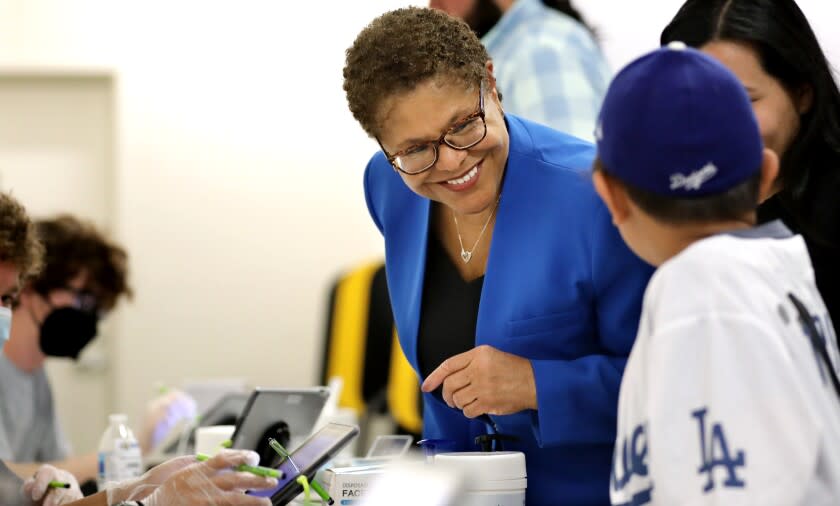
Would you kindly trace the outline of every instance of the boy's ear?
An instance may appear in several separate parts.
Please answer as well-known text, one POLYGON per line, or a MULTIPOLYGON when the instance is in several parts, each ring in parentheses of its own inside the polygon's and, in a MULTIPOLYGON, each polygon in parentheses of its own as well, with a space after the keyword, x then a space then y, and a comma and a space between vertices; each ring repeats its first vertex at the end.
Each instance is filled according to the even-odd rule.
POLYGON ((759 203, 763 202, 772 196, 778 189, 776 182, 779 171, 779 158, 775 152, 765 147, 763 154, 759 190, 759 203))
POLYGON ((593 172, 593 183, 596 191, 604 202, 612 217, 612 221, 614 225, 619 226, 629 217, 631 210, 629 203, 629 198, 623 186, 608 175, 599 170, 593 172))

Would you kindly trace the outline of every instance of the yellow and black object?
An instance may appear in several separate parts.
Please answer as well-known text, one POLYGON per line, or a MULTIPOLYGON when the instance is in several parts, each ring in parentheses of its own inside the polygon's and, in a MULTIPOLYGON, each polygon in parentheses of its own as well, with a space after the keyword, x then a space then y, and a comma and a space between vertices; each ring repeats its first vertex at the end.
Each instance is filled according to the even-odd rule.
POLYGON ((331 377, 340 376, 344 383, 338 406, 354 409, 359 416, 369 411, 380 413, 389 412, 402 433, 412 434, 417 438, 422 430, 422 404, 417 376, 405 358, 396 335, 383 262, 377 261, 360 265, 344 274, 333 284, 330 292, 322 368, 322 377, 325 384, 331 377))

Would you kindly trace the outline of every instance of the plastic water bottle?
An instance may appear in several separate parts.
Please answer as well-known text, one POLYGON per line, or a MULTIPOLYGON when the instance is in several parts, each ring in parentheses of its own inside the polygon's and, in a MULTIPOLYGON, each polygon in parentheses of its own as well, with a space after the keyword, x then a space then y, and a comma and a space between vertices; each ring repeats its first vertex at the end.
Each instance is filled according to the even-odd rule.
POLYGON ((108 483, 117 482, 141 476, 143 470, 141 451, 137 440, 127 424, 127 414, 111 414, 109 418, 109 426, 101 437, 98 453, 98 465, 97 484, 99 490, 104 490, 108 483))

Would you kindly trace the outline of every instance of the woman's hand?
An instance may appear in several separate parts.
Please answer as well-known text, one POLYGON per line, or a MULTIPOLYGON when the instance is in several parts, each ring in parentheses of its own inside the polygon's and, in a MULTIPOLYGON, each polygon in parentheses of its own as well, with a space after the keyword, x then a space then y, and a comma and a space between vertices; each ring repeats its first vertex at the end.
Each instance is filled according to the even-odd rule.
POLYGON ((56 506, 69 503, 83 498, 78 482, 72 474, 68 472, 54 467, 50 465, 43 465, 38 470, 33 477, 26 480, 23 486, 24 496, 29 496, 33 501, 38 502, 43 500, 42 506, 56 506), (49 483, 53 481, 63 482, 70 484, 69 488, 50 488, 49 483))
POLYGON ((450 358, 445 361, 426 378, 422 386, 423 392, 431 392, 442 385, 442 397, 448 406, 462 410, 466 417, 474 418, 483 414, 503 415, 515 413, 527 409, 537 409, 535 379, 530 361, 522 357, 504 352, 487 345, 483 345, 450 358))

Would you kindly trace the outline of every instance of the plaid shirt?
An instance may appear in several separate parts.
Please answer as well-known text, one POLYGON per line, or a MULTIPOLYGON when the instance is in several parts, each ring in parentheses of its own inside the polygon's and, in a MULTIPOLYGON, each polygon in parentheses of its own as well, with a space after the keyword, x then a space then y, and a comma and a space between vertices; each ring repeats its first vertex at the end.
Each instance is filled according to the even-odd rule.
POLYGON ((541 123, 591 142, 596 119, 610 79, 611 73, 601 52, 591 34, 575 20, 542 4, 541 0, 517 0, 482 40, 493 60, 498 89, 502 94, 505 111, 541 123))

